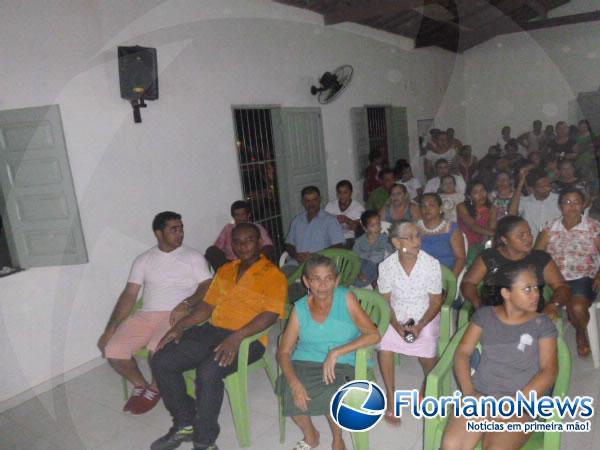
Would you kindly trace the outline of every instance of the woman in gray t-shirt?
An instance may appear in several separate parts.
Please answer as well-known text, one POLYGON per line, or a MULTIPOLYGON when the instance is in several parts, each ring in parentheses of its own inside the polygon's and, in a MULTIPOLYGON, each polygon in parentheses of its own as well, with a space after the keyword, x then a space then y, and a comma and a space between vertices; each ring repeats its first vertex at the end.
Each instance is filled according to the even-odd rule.
MULTIPOLYGON (((557 329, 548 316, 536 312, 540 291, 535 269, 523 263, 517 263, 503 271, 497 292, 502 305, 482 307, 477 310, 455 353, 455 371, 457 380, 464 396, 514 396, 518 390, 528 397, 530 391, 536 391, 539 397, 543 396, 555 382, 558 371, 557 354, 557 329), (475 374, 471 376, 470 358, 479 341, 481 345, 482 358, 475 374)), ((529 434, 513 432, 498 432, 490 433, 466 431, 466 418, 453 416, 450 420, 443 439, 442 449, 474 448, 485 433, 486 444, 491 448, 520 449, 528 440, 529 434)), ((529 421, 529 417, 512 417, 507 421, 529 421)))

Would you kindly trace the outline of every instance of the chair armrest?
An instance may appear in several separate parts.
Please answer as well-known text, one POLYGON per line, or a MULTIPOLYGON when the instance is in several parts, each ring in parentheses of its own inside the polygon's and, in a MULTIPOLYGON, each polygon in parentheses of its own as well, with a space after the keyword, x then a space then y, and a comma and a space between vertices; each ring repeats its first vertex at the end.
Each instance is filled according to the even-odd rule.
POLYGON ((370 352, 375 349, 374 345, 369 347, 361 348, 356 351, 355 372, 355 380, 368 380, 368 364, 370 352))
MULTIPOLYGON (((248 363, 249 348, 250 344, 258 340, 264 336, 268 335, 271 329, 275 324, 273 324, 262 331, 252 336, 250 336, 242 340, 238 353, 238 372, 243 372, 247 373, 248 363)), ((267 351, 267 349, 264 350, 267 351)))

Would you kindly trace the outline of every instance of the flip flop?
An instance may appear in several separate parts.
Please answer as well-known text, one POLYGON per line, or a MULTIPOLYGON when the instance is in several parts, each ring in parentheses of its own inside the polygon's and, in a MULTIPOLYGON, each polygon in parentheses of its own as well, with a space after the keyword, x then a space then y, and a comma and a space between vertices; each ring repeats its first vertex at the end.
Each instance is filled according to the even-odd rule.
POLYGON ((311 450, 314 448, 309 445, 303 440, 299 440, 301 441, 298 441, 293 449, 294 450, 311 450))

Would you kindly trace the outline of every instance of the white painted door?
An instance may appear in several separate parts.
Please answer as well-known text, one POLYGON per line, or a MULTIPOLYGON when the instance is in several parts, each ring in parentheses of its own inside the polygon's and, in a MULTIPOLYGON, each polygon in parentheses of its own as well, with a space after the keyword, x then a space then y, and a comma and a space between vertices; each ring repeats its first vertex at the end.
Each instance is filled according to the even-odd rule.
POLYGON ((1 212, 13 265, 25 268, 43 266, 87 263, 88 260, 64 137, 60 112, 58 105, 0 111, 0 184, 3 201, 1 212))
POLYGON ((322 123, 320 108, 282 108, 273 110, 272 114, 273 130, 278 170, 278 178, 283 226, 286 234, 292 218, 303 210, 300 195, 301 189, 312 184, 320 189, 323 206, 327 201, 328 194, 327 173, 322 123))

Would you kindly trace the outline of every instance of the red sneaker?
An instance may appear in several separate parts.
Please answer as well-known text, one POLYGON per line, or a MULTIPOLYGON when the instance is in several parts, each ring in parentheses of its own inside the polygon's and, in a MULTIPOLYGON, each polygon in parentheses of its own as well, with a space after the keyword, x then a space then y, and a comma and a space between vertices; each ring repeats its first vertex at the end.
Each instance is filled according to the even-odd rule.
POLYGON ((123 408, 123 412, 126 412, 131 410, 133 405, 137 402, 139 398, 141 398, 143 394, 146 389, 144 386, 135 386, 133 389, 130 397, 125 404, 123 408))
POLYGON ((157 389, 152 387, 147 387, 144 391, 142 395, 136 399, 135 403, 132 404, 130 410, 134 415, 140 415, 145 413, 149 411, 159 402, 160 398, 160 394, 157 389))

